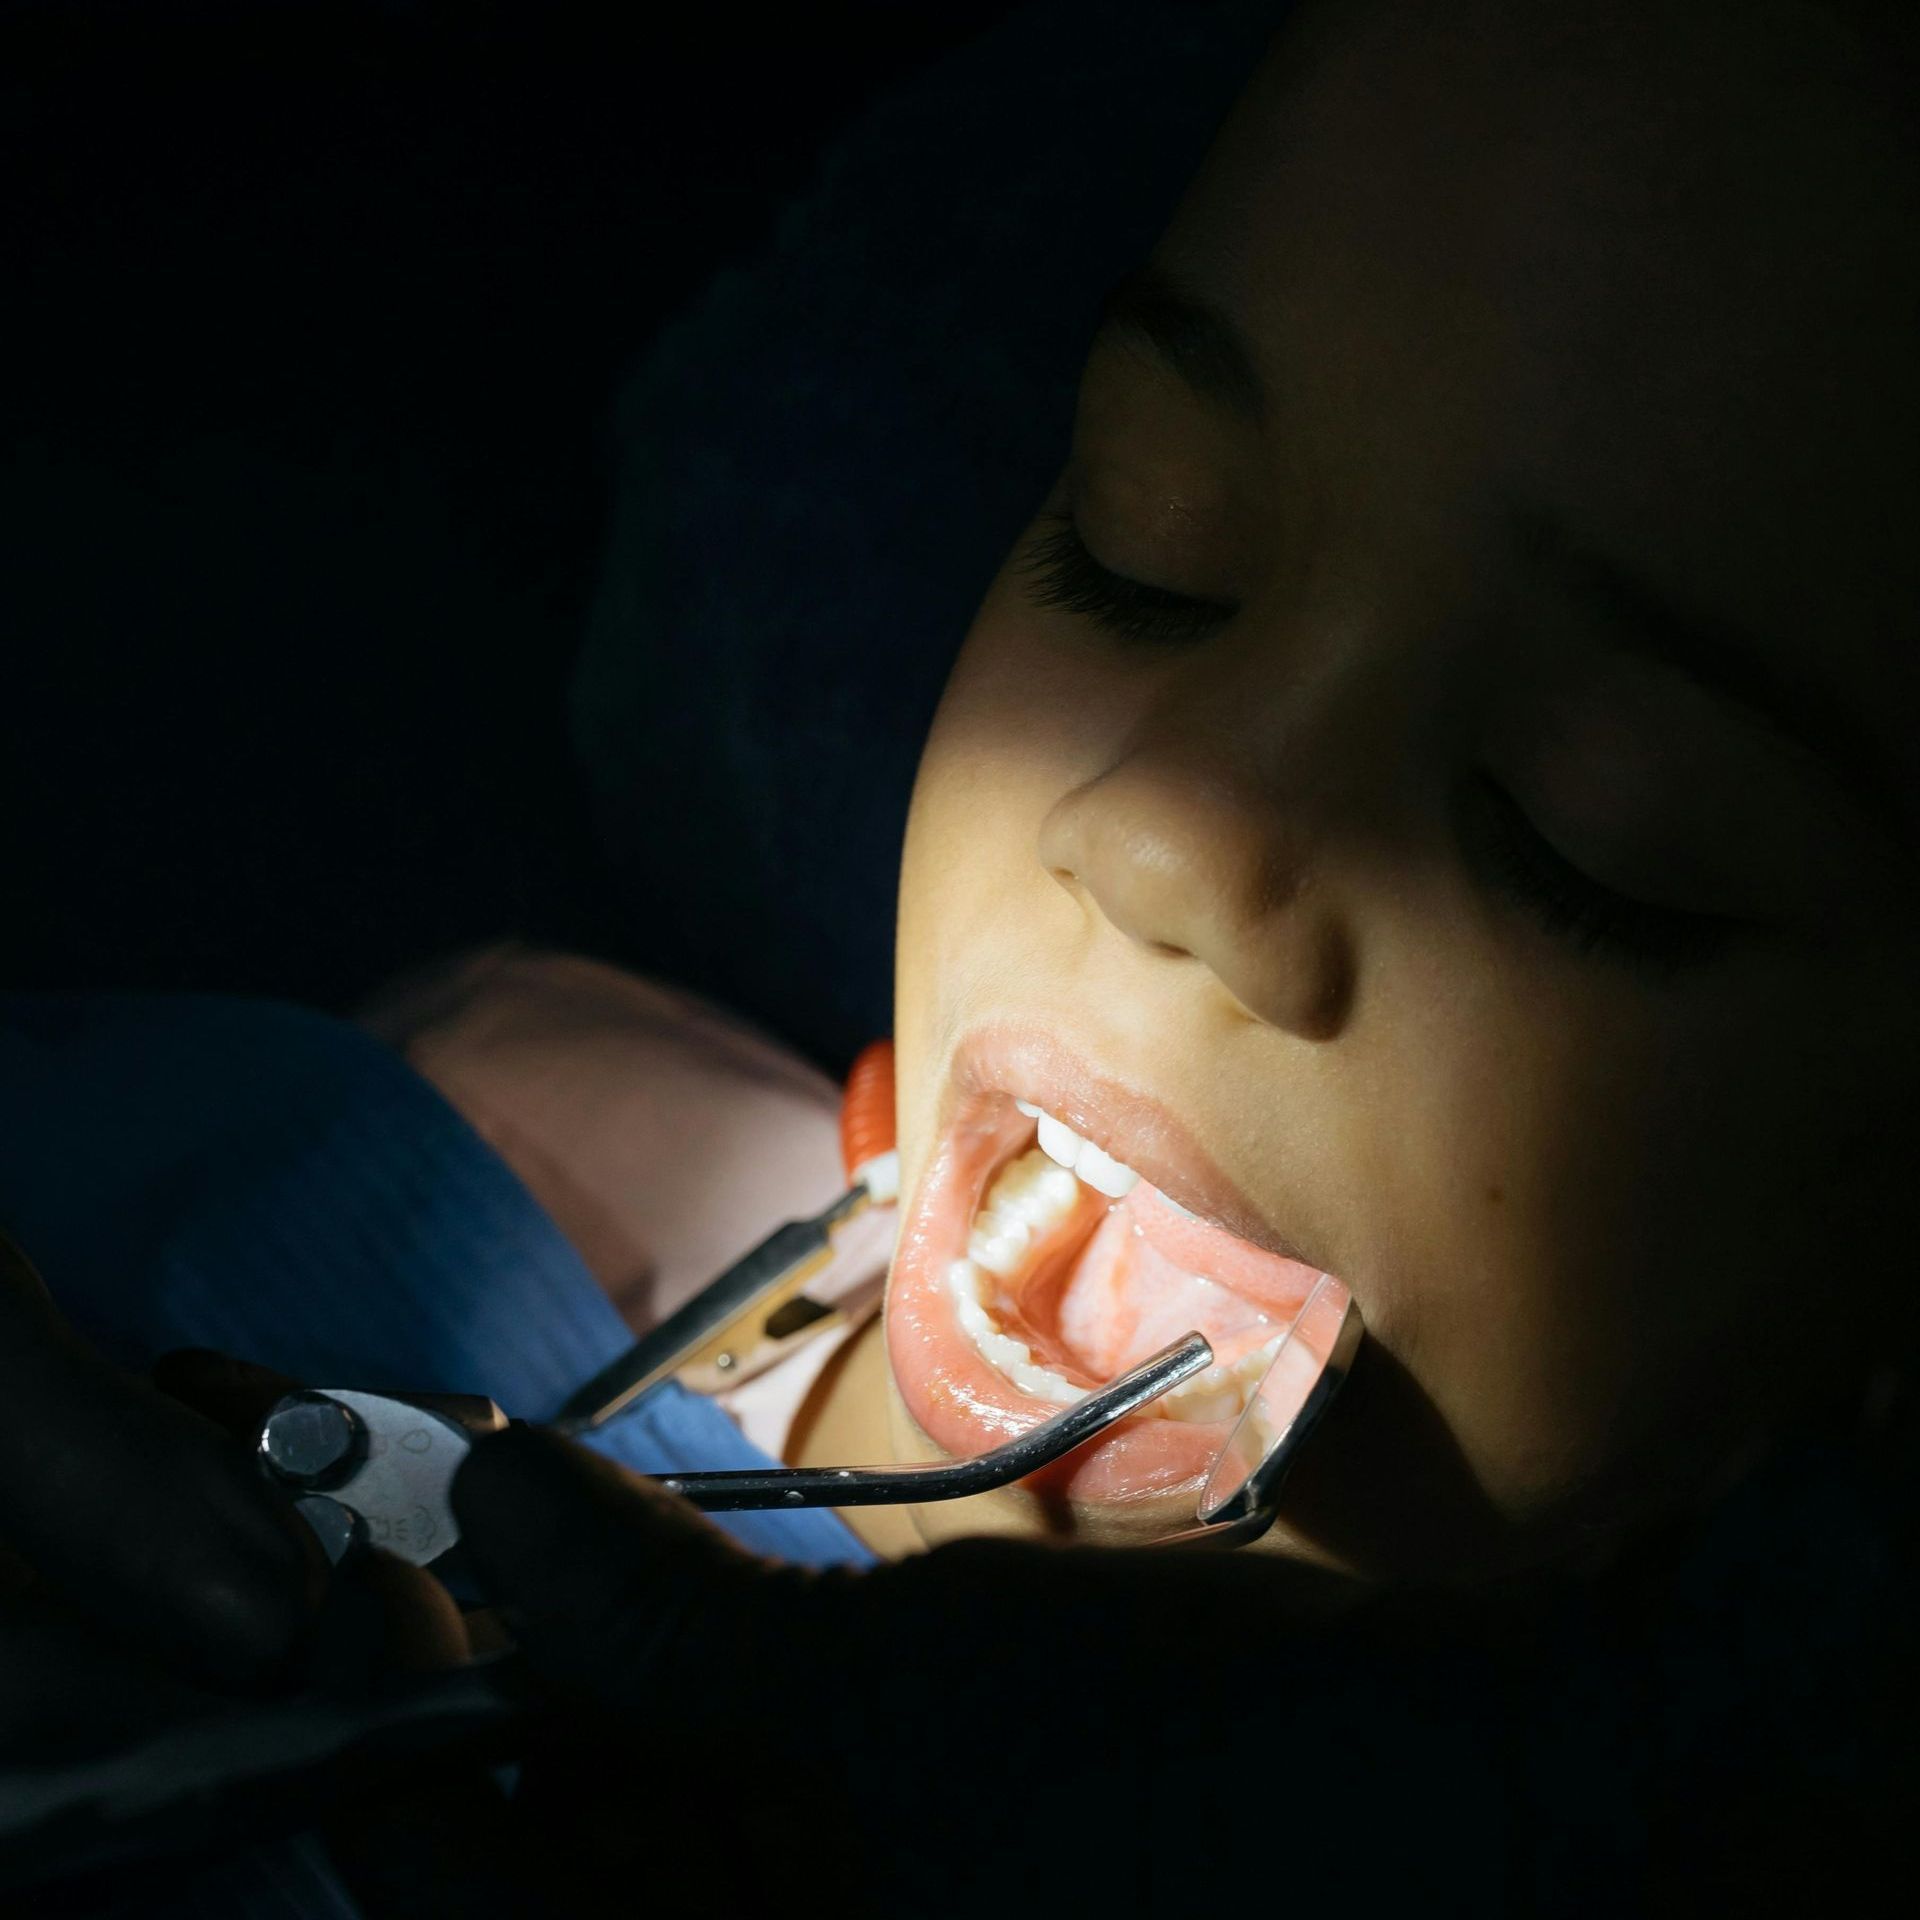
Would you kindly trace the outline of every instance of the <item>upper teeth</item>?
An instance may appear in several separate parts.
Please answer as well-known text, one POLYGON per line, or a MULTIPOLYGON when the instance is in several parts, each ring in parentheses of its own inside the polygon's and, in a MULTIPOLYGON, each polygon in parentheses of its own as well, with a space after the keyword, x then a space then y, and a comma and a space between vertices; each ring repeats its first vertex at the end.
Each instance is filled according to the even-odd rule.
POLYGON ((1038 1120, 1038 1144, 1051 1160, 1075 1173, 1080 1180, 1113 1199, 1124 1198, 1138 1181, 1139 1175, 1033 1103, 1016 1099, 1017 1110, 1038 1120))
POLYGON ((1010 1278, 1017 1271, 1030 1243, 1065 1222, 1078 1205, 1079 1191, 1074 1177, 1043 1156, 1027 1152, 1005 1169, 988 1193, 975 1220, 969 1243, 969 1258, 1001 1278, 1010 1278))

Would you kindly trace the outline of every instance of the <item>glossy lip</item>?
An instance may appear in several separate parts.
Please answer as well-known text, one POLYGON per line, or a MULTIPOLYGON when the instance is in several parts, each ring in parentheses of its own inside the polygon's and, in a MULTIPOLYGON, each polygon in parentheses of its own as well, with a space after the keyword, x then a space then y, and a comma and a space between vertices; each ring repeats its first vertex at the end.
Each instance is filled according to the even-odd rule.
MULTIPOLYGON (((921 1434, 950 1457, 971 1454, 1033 1424, 1053 1409, 1024 1395, 987 1363, 957 1326, 944 1276, 949 1261, 964 1250, 964 1227, 993 1172, 1031 1135, 1031 1121, 1017 1121, 1010 1104, 1017 1097, 1044 1108, 1201 1218, 1317 1277, 1319 1271, 1281 1238, 1165 1105, 1117 1078, 1099 1073, 1053 1034, 1033 1025, 992 1022, 970 1029, 955 1049, 937 1110, 935 1147, 904 1219, 888 1304, 888 1349, 896 1384, 921 1434)), ((1063 1498, 1075 1505, 1166 1509, 1167 1524, 1184 1525, 1233 1422, 1178 1422, 1135 1416, 1022 1486, 1043 1499, 1063 1498)))
POLYGON ((1039 1028, 997 1023, 972 1028, 956 1048, 938 1119, 942 1133, 948 1132, 966 1101, 999 1092, 1039 1106, 1201 1219, 1277 1256, 1318 1268, 1319 1263, 1282 1238, 1165 1104, 1117 1079, 1096 1072, 1055 1036, 1039 1028))

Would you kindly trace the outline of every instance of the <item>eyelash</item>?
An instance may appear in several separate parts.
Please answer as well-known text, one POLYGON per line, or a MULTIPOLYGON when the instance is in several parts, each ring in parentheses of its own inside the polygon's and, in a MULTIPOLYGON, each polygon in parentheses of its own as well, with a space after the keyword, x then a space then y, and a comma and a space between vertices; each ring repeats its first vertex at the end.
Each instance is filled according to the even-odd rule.
MULTIPOLYGON (((1655 906, 1607 888, 1573 865, 1542 835, 1513 797, 1485 774, 1474 775, 1463 797, 1461 830, 1488 879, 1505 897, 1527 910, 1546 932, 1584 954, 1601 955, 1662 975, 1721 952, 1737 932, 1737 923, 1723 917, 1655 906)), ((1190 644, 1209 637, 1239 611, 1231 605, 1172 593, 1114 574, 1092 557, 1068 512, 1042 516, 1050 530, 1033 541, 1019 564, 1032 603, 1042 609, 1082 615, 1115 639, 1136 644, 1190 644)))
POLYGON ((1184 644, 1207 638, 1239 610, 1230 604, 1180 595, 1128 579, 1100 565, 1085 546, 1069 513, 1050 513, 1042 517, 1053 530, 1033 540, 1018 569, 1029 578, 1028 596, 1038 608, 1087 616, 1107 634, 1130 643, 1184 644))
POLYGON ((1613 958, 1662 976, 1721 953, 1737 935, 1739 923, 1729 918, 1652 905, 1605 887, 1568 861, 1539 831, 1513 797, 1485 774, 1475 774, 1463 796, 1462 827, 1471 851, 1478 853, 1487 876, 1502 893, 1530 912, 1545 931, 1582 952, 1613 958))

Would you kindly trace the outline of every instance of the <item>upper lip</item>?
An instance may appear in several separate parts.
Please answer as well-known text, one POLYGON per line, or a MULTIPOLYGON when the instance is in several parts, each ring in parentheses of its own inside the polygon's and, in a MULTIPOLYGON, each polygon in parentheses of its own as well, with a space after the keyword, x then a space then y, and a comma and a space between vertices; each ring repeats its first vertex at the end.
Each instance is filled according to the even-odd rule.
MULTIPOLYGON (((1026 1099, 1094 1143, 1187 1210, 1270 1252, 1311 1266, 1316 1264, 1277 1231, 1167 1105, 1127 1081, 1096 1069, 1049 1029, 1005 1022, 989 1022, 970 1027, 955 1049, 948 1098, 960 1103, 994 1091, 1026 1099)), ((950 1109, 942 1123, 957 1117, 950 1109)))

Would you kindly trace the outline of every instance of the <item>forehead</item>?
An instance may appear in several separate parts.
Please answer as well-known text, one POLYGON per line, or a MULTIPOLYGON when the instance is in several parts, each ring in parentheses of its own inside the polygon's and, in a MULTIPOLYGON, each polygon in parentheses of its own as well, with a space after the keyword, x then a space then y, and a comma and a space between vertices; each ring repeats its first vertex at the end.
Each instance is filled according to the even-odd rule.
POLYGON ((1451 450, 1457 483, 1532 491, 1600 542, 1728 620, 1856 651, 1862 672, 1900 672, 1920 585, 1908 529, 1915 502, 1911 164, 1901 130, 1875 96, 1870 53, 1828 17, 1799 6, 1501 0, 1377 0, 1317 8, 1275 42, 1182 205, 1158 255, 1232 311, 1252 338, 1294 459, 1406 460, 1410 447, 1451 450))

